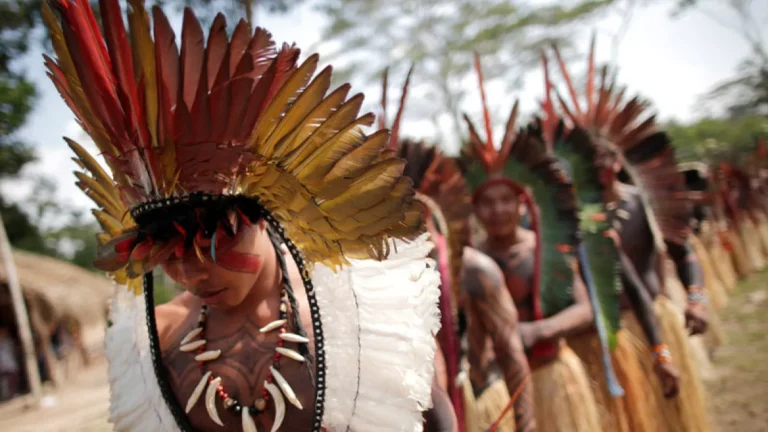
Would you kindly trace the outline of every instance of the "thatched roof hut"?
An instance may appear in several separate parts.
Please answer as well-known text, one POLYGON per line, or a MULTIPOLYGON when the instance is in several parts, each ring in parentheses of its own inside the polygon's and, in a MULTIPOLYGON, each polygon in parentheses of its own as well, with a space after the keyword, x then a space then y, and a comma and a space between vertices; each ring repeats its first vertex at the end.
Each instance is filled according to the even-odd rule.
MULTIPOLYGON (((63 322, 75 322, 81 330, 80 336, 85 347, 89 350, 99 350, 103 341, 109 299, 113 291, 113 283, 103 276, 58 259, 18 250, 14 250, 13 254, 19 281, 28 309, 33 328, 63 322)), ((0 307, 11 309, 11 304, 8 289, 7 270, 0 264, 0 307)))

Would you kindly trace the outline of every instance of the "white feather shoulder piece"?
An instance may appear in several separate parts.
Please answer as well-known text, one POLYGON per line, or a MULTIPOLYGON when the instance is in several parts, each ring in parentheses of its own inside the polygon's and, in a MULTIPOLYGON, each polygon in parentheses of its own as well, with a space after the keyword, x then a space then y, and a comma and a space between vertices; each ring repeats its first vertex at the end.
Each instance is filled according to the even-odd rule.
POLYGON ((326 356, 324 426, 333 431, 422 431, 422 411, 431 406, 431 385, 434 372, 435 336, 440 327, 438 303, 440 278, 434 261, 426 257, 433 247, 426 234, 411 243, 392 241, 392 254, 385 261, 355 260, 337 274, 323 265, 316 265, 312 277, 321 314, 326 356))
POLYGON ((180 430, 177 426, 171 412, 163 399, 153 366, 146 320, 144 295, 134 296, 125 286, 116 286, 115 293, 112 299, 110 309, 110 318, 112 325, 107 329, 105 341, 106 354, 108 361, 108 377, 110 385, 110 421, 114 426, 115 431, 131 431, 176 432, 180 430))

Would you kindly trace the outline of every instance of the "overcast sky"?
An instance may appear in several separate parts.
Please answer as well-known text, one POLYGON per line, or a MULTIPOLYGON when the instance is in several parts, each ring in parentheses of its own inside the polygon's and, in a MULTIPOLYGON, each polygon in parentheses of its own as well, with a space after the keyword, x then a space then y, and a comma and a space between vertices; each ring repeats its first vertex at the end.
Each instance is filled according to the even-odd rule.
MULTIPOLYGON (((662 119, 694 120, 698 114, 695 105, 698 96, 705 92, 717 82, 734 75, 739 62, 749 53, 746 44, 735 31, 722 27, 700 12, 692 12, 679 19, 670 19, 668 7, 655 6, 637 10, 621 44, 618 58, 619 80, 651 100, 662 119)), ((39 49, 23 59, 23 66, 37 83, 40 97, 28 124, 20 133, 20 138, 35 145, 40 159, 25 169, 25 176, 30 177, 41 173, 50 176, 60 183, 60 198, 84 209, 90 208, 91 203, 74 185, 73 171, 76 167, 61 136, 68 136, 84 144, 89 142, 75 122, 72 115, 46 77, 39 49)), ((260 14, 259 24, 270 30, 277 41, 293 41, 305 49, 315 44, 319 39, 323 18, 313 10, 311 0, 285 16, 276 17, 260 14)), ((619 26, 619 16, 611 16, 595 24, 599 35, 597 51, 597 61, 608 61, 611 47, 607 36, 619 26)), ((532 105, 542 92, 541 71, 531 73, 519 95, 522 105, 532 105)), ((4 182, 3 192, 19 200, 29 192, 29 182, 4 182)), ((417 136, 431 133, 417 124, 404 123, 402 134, 417 136)), ((768 17, 768 0, 754 8, 757 17, 764 20, 768 17)), ((172 15, 171 20, 175 29, 180 28, 180 18, 172 15)), ((372 88, 373 97, 378 99, 378 88, 372 88)), ((360 89, 360 83, 352 83, 355 88, 360 89)), ((718 16, 726 16, 721 10, 718 16)))

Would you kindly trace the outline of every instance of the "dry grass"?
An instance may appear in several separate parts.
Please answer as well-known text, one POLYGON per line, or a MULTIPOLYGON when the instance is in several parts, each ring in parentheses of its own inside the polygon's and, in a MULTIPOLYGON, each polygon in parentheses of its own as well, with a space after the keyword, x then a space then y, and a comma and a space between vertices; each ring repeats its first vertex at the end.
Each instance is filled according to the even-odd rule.
POLYGON ((731 295, 731 300, 728 306, 719 313, 729 342, 717 352, 714 359, 718 372, 718 377, 708 383, 714 416, 721 431, 764 432, 768 427, 768 270, 754 275, 740 283, 731 295))

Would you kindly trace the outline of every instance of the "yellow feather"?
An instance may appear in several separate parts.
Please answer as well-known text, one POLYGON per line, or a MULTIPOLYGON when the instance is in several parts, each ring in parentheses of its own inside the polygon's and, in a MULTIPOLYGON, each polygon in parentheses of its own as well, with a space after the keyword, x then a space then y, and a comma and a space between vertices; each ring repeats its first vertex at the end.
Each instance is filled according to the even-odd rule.
MULTIPOLYGON (((341 106, 308 137, 289 154, 284 159, 283 165, 287 171, 294 172, 300 164, 320 147, 327 143, 325 142, 351 123, 355 121, 360 109, 363 99, 362 95, 356 95, 341 106)), ((373 123, 375 117, 371 114, 367 114, 357 119, 357 124, 368 126, 373 123), (365 122, 360 120, 365 119, 365 122)))
POLYGON ((320 182, 330 170, 337 161, 350 152, 358 147, 363 143, 364 136, 360 129, 360 125, 369 120, 364 116, 352 122, 326 142, 313 153, 307 156, 302 163, 292 170, 293 174, 301 181, 307 183, 316 182, 320 182))
POLYGON ((300 66, 293 73, 286 81, 268 105, 253 131, 249 140, 249 147, 253 149, 256 153, 260 154, 267 158, 271 157, 270 153, 271 149, 266 148, 265 143, 265 138, 269 136, 276 127, 281 116, 285 113, 288 106, 297 95, 299 91, 306 86, 315 70, 320 56, 315 54, 311 56, 300 66))
POLYGON ((112 215, 115 217, 121 217, 124 207, 120 201, 119 196, 111 194, 96 180, 81 172, 76 172, 74 173, 82 185, 95 192, 98 196, 102 198, 104 202, 108 204, 110 208, 114 209, 118 212, 112 215))
POLYGON ((68 138, 64 138, 82 164, 82 166, 101 182, 112 184, 111 178, 95 159, 78 143, 68 138))
POLYGON ((332 199, 324 201, 319 205, 324 213, 342 216, 354 214, 356 210, 368 208, 379 202, 383 197, 387 196, 401 176, 404 168, 404 161, 396 159, 390 159, 379 163, 360 176, 345 189, 343 193, 332 199))
POLYGON ((323 180, 322 190, 317 194, 326 200, 332 198, 324 191, 340 188, 344 188, 346 184, 351 183, 356 176, 369 168, 376 158, 380 155, 383 148, 388 144, 390 136, 388 130, 381 130, 370 136, 366 140, 360 147, 344 155, 333 167, 323 180))
POLYGON ((296 144, 283 138, 289 135, 300 130, 309 114, 320 104, 331 83, 331 68, 326 68, 319 75, 315 77, 292 105, 288 112, 284 115, 275 129, 269 136, 266 141, 264 147, 264 152, 268 154, 272 151, 271 158, 278 158, 291 149, 296 144))
POLYGON ((338 88, 321 101, 294 131, 285 138, 287 147, 281 153, 281 155, 287 155, 280 164, 284 166, 292 160, 291 155, 294 154, 294 150, 302 145, 306 139, 310 136, 329 119, 329 117, 343 105, 349 91, 350 86, 347 84, 338 88))
POLYGON ((99 210, 92 210, 92 213, 95 217, 100 225, 104 230, 108 234, 113 238, 122 234, 125 228, 121 222, 116 218, 109 214, 103 211, 99 210))
POLYGON ((114 237, 109 234, 104 232, 101 232, 96 235, 99 246, 103 246, 111 240, 114 237))
MULTIPOLYGON (((154 45, 150 31, 149 18, 144 6, 144 0, 128 0, 131 9, 128 13, 129 28, 134 60, 137 69, 135 72, 137 76, 142 78, 144 84, 146 121, 152 138, 152 145, 156 147, 160 144, 157 133, 158 101, 156 79, 156 71, 154 45)), ((167 182, 171 180, 166 178, 167 182)))
POLYGON ((96 191, 90 188, 85 184, 81 182, 76 182, 76 184, 97 206, 116 218, 122 216, 121 211, 110 204, 109 200, 108 200, 102 196, 96 191))

